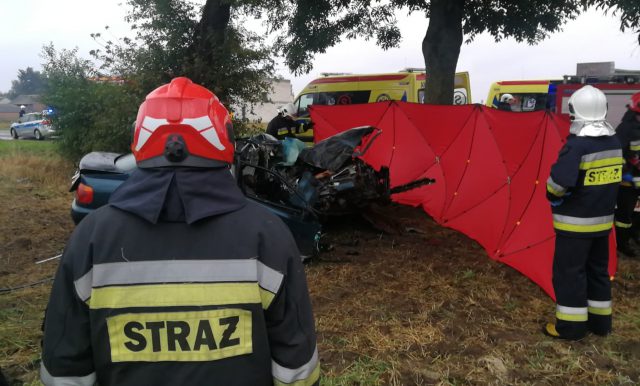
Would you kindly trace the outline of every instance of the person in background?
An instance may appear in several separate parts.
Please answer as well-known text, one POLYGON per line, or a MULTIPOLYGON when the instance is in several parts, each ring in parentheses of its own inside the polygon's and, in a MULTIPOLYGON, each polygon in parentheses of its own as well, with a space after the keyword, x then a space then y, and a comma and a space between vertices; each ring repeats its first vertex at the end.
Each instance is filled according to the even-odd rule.
POLYGON ((301 257, 291 233, 281 220, 263 207, 245 199, 229 170, 234 156, 234 136, 228 112, 212 92, 184 78, 176 78, 150 93, 139 108, 132 147, 138 168, 112 195, 109 203, 84 218, 73 233, 64 251, 54 282, 45 317, 41 373, 44 385, 207 385, 316 385, 320 371, 313 314, 301 257))
POLYGON ((25 105, 21 105, 20 108, 19 114, 19 118, 22 118, 26 113, 26 107, 25 105))
POLYGON ((615 213, 615 219, 617 250, 624 255, 628 257, 637 257, 637 254, 629 244, 630 237, 638 241, 638 233, 637 228, 638 224, 634 227, 633 217, 636 204, 638 197, 638 190, 640 187, 640 92, 632 96, 626 112, 616 130, 616 134, 621 142, 625 164, 623 170, 623 181, 621 182, 617 199, 617 205, 615 213))
POLYGON ((499 110, 508 111, 513 111, 512 105, 516 102, 516 100, 512 95, 507 93, 508 94, 505 94, 501 95, 500 100, 497 107, 499 110))
POLYGON ((295 137, 295 135, 300 133, 300 125, 295 121, 296 117, 295 112, 295 107, 291 102, 285 105, 280 107, 276 116, 268 124, 266 132, 271 135, 280 140, 284 139, 286 137, 295 137))
POLYGON ((610 335, 612 328, 611 284, 608 271, 609 253, 609 234, 613 226, 617 191, 622 177, 623 158, 621 146, 613 128, 606 122, 607 106, 606 96, 598 89, 588 85, 573 93, 568 103, 572 121, 568 138, 551 170, 547 183, 547 196, 552 207, 554 229, 556 234, 552 281, 556 297, 556 322, 543 325, 543 333, 554 338, 573 340, 582 339, 589 332, 602 336, 610 335))

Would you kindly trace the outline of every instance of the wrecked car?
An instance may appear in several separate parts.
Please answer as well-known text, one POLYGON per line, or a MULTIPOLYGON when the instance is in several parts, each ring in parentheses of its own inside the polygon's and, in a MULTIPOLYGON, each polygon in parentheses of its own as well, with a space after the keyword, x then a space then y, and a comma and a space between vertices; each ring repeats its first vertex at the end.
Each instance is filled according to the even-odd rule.
POLYGON ((384 167, 378 172, 359 158, 380 132, 372 127, 362 127, 349 130, 326 139, 309 148, 297 139, 290 138, 280 141, 267 134, 262 134, 238 141, 235 168, 238 184, 248 197, 266 200, 272 203, 309 210, 321 219, 356 212, 373 201, 389 199, 389 175, 388 168, 384 167), (356 150, 361 144, 364 150, 360 151, 356 150))
MULTIPOLYGON (((309 148, 293 137, 280 141, 267 134, 262 134, 237 140, 235 161, 232 170, 239 186, 248 199, 255 201, 280 217, 290 229, 297 243, 303 259, 318 253, 322 224, 329 217, 358 212, 372 203, 388 202, 392 194, 434 182, 429 179, 415 181, 408 185, 390 189, 388 167, 376 170, 360 159, 381 132, 371 126, 351 129, 328 138, 309 148)), ((73 179, 70 191, 75 192, 71 214, 76 225, 89 213, 107 203, 111 194, 137 168, 133 155, 102 152, 93 152, 84 156, 73 179)))

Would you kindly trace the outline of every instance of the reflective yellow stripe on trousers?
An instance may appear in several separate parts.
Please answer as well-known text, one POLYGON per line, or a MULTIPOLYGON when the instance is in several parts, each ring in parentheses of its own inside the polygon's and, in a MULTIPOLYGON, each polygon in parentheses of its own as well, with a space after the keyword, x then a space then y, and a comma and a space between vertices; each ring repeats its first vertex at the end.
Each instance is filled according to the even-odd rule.
POLYGON ((605 316, 612 315, 612 301, 602 301, 588 300, 588 313, 596 315, 600 315, 605 316))
POLYGON ((559 320, 574 322, 586 322, 588 319, 588 311, 587 307, 570 307, 558 305, 556 307, 556 318, 559 320))

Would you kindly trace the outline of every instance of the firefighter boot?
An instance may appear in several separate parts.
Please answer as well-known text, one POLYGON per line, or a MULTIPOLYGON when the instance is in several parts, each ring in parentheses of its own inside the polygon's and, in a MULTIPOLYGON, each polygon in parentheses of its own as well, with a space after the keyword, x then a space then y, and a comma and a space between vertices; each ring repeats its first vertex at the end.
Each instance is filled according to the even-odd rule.
POLYGON ((629 231, 630 239, 631 240, 638 246, 640 246, 640 231, 636 226, 632 226, 629 231))
POLYGON ((616 235, 617 251, 621 253, 627 257, 633 258, 638 257, 636 253, 631 247, 629 243, 629 238, 630 236, 629 229, 618 227, 616 227, 616 235))
POLYGON ((611 315, 603 315, 593 314, 589 312, 588 327, 589 332, 599 336, 606 336, 612 333, 612 319, 611 315))
POLYGON ((543 333, 548 336, 555 339, 560 339, 567 340, 578 341, 582 339, 586 336, 586 332, 582 333, 568 335, 566 334, 561 334, 557 329, 555 324, 551 323, 547 323, 543 326, 542 331, 543 333))
POLYGON ((603 291, 609 294, 609 296, 604 296, 609 300, 588 300, 588 316, 587 327, 590 332, 596 335, 606 336, 612 333, 612 303, 610 295, 610 288, 603 291))

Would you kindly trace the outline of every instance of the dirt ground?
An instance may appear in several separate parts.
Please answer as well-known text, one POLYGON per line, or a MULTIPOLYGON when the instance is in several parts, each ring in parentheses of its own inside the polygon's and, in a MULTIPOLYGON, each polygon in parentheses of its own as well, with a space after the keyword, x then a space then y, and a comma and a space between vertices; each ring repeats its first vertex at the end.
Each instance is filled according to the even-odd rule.
POLYGON ((615 334, 608 338, 590 336, 577 343, 556 342, 540 333, 543 323, 553 320, 554 303, 543 291, 528 279, 512 269, 489 259, 478 244, 459 233, 439 226, 419 209, 393 205, 385 210, 400 223, 398 236, 380 234, 361 222, 342 222, 328 229, 336 249, 309 266, 308 274, 320 337, 321 356, 326 373, 344 378, 355 364, 367 367, 369 372, 379 369, 380 377, 360 384, 551 384, 640 384, 640 308, 638 302, 640 292, 639 261, 621 260, 619 277, 614 281, 615 319, 615 334))
MULTIPOLYGON (((613 283, 614 303, 614 334, 606 338, 592 336, 575 343, 553 341, 540 333, 542 324, 553 319, 554 303, 546 294, 528 279, 512 269, 489 259, 478 244, 459 233, 439 226, 419 209, 393 205, 382 210, 395 220, 396 235, 381 233, 360 219, 350 217, 327 225, 324 241, 334 247, 307 265, 307 275, 316 318, 324 385, 557 385, 561 384, 620 385, 640 384, 640 260, 621 260, 618 275, 613 283)), ((56 158, 44 167, 36 156, 5 157, 0 149, 0 285, 4 292, 0 293, 0 369, 16 384, 36 384, 39 362, 40 326, 50 287, 49 279, 57 268, 57 261, 35 264, 39 260, 60 254, 73 227, 69 214, 71 195, 66 189, 73 167, 56 158), (43 284, 11 291, 5 289, 43 280, 43 284)))

